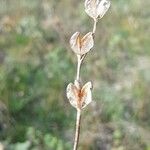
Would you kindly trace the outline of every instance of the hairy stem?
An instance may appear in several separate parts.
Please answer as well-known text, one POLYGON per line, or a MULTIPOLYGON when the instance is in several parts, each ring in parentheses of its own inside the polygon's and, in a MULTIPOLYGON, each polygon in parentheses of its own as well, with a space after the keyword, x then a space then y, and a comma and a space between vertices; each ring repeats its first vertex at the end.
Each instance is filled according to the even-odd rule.
POLYGON ((77 150, 78 145, 79 141, 80 128, 81 118, 81 110, 79 109, 77 109, 77 113, 76 122, 76 130, 75 134, 74 145, 73 150, 77 150))

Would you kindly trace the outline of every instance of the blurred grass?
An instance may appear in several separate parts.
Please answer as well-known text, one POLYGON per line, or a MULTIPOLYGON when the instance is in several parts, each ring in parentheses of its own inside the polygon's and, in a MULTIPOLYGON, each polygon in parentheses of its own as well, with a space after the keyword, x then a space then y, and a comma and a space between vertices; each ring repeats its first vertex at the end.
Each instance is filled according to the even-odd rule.
MULTIPOLYGON (((92 27, 92 21, 84 12, 84 8, 83 1, 74 1, 64 0, 60 1, 48 0, 19 0, 0 0, 0 143, 9 150, 26 150, 30 149, 34 150, 49 149, 56 150, 71 149, 74 134, 75 112, 66 99, 65 92, 66 85, 74 79, 76 59, 69 46, 69 38, 75 31, 79 30, 84 33, 88 32, 92 27)), ((150 30, 149 26, 150 20, 150 12, 149 8, 150 2, 137 0, 114 0, 110 10, 103 19, 99 21, 95 39, 95 46, 86 59, 83 65, 82 70, 83 81, 92 80, 94 85, 93 96, 93 103, 83 112, 81 136, 80 150, 150 150, 150 140, 150 92, 150 40, 149 36, 150 30)))

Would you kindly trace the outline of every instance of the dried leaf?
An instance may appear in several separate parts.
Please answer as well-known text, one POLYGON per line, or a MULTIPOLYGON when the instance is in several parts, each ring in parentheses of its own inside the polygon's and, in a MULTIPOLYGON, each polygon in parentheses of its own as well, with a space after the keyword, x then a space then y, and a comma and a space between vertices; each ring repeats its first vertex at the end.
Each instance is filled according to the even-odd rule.
POLYGON ((79 32, 77 32, 73 34, 70 40, 70 44, 72 49, 76 54, 81 55, 85 54, 91 50, 91 49, 94 45, 93 35, 92 32, 87 33, 83 38, 81 36, 79 32))
POLYGON ((76 87, 74 84, 70 83, 67 87, 67 97, 69 100, 72 106, 76 108, 76 109, 80 109, 85 108, 90 102, 91 104, 92 98, 91 90, 92 88, 92 84, 93 83, 89 82, 87 83, 81 88, 76 87))
POLYGON ((85 12, 91 17, 95 20, 98 18, 99 18, 101 19, 105 14, 109 8, 110 6, 110 1, 108 0, 85 0, 85 12))

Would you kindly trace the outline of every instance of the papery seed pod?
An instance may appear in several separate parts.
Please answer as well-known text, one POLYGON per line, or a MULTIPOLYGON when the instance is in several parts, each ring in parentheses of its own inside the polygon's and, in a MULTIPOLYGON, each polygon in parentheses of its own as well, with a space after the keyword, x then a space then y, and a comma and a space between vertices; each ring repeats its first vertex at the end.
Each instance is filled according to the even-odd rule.
POLYGON ((101 19, 105 14, 109 8, 110 6, 110 1, 108 0, 85 0, 85 12, 91 17, 95 20, 98 18, 99 18, 101 19))
POLYGON ((92 83, 90 82, 88 82, 82 87, 81 92, 81 97, 82 95, 81 99, 82 105, 81 104, 82 108, 84 108, 89 104, 92 102, 92 92, 91 91, 92 87, 92 83))
POLYGON ((94 46, 93 33, 91 32, 87 33, 84 37, 81 37, 80 32, 75 32, 77 33, 74 33, 70 39, 70 45, 72 49, 76 54, 81 55, 85 54, 90 51, 93 46, 94 46))
POLYGON ((73 107, 77 108, 77 103, 78 91, 77 87, 72 83, 70 83, 67 87, 67 91, 66 89, 67 94, 67 98, 68 98, 70 103, 73 107))
POLYGON ((92 99, 92 95, 91 91, 92 87, 92 83, 90 82, 88 82, 81 88, 76 87, 73 83, 70 83, 67 87, 67 97, 69 100, 71 105, 77 109, 81 109, 86 107, 90 102, 91 104, 92 99))

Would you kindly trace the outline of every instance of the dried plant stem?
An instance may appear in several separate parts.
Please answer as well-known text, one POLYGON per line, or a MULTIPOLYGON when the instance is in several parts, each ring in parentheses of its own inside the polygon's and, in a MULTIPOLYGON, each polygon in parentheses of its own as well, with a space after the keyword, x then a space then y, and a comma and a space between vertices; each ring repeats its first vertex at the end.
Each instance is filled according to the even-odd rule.
POLYGON ((76 80, 80 81, 79 80, 80 78, 80 74, 81 62, 82 62, 81 59, 80 55, 77 55, 77 62, 78 60, 77 65, 77 73, 76 80))
POLYGON ((80 133, 81 115, 81 110, 86 107, 86 106, 92 102, 92 95, 91 91, 92 87, 92 83, 90 81, 83 85, 81 84, 80 77, 80 73, 81 67, 83 60, 89 51, 93 48, 94 44, 94 36, 96 31, 97 25, 97 21, 102 18, 110 6, 110 1, 108 0, 98 0, 97 2, 94 0, 85 0, 85 11, 90 17, 94 19, 94 22, 92 31, 87 33, 85 36, 81 37, 81 36, 80 32, 76 32, 71 36, 70 41, 70 45, 77 57, 77 67, 76 78, 73 85, 73 83, 68 84, 67 89, 67 97, 69 100, 72 106, 76 108, 77 109, 76 126, 74 143, 73 150, 77 150, 78 146, 80 133))
POLYGON ((96 30, 97 24, 97 19, 95 19, 94 22, 93 30, 92 33, 94 34, 96 30))
MULTIPOLYGON (((78 145, 79 141, 80 130, 81 116, 81 110, 79 109, 77 109, 76 125, 75 137, 74 141, 74 145, 73 150, 77 150, 78 145)), ((77 71, 76 80, 79 81, 80 79, 80 71, 82 62, 86 55, 85 53, 84 55, 80 56, 82 55, 77 55, 77 71)), ((92 34, 93 32, 93 36, 96 30, 97 20, 94 20, 94 24, 92 34)))
POLYGON ((73 150, 77 150, 78 145, 79 141, 80 128, 81 118, 81 110, 79 109, 77 109, 77 113, 76 122, 76 130, 75 134, 74 145, 73 150))
MULTIPOLYGON (((74 145, 73 150, 77 150, 78 145, 79 141, 80 130, 81 116, 81 109, 77 109, 76 125, 75 137, 74 141, 74 145)), ((76 80, 79 81, 80 79, 80 70, 82 62, 86 55, 82 55, 81 57, 81 55, 77 55, 77 62, 78 60, 77 64, 78 62, 77 67, 77 73, 76 80)))
MULTIPOLYGON (((73 150, 77 150, 78 145, 79 141, 80 129, 81 115, 81 110, 79 109, 77 109, 76 125, 76 128, 74 142, 73 150)), ((77 55, 77 73, 76 80, 79 81, 80 77, 80 71, 81 65, 83 58, 79 55, 77 55)))
POLYGON ((77 150, 78 146, 80 133, 81 113, 82 108, 86 107, 88 104, 92 102, 92 95, 91 91, 92 87, 92 83, 90 82, 88 82, 84 85, 81 84, 80 79, 80 73, 81 67, 83 60, 89 51, 93 48, 94 44, 94 36, 96 31, 98 18, 99 19, 101 19, 109 8, 110 6, 110 1, 108 0, 97 0, 99 1, 91 0, 85 0, 85 11, 90 17, 94 19, 94 22, 92 31, 87 33, 85 36, 81 37, 81 36, 80 32, 75 32, 70 39, 70 45, 72 49, 77 56, 77 71, 76 78, 73 85, 73 83, 68 84, 67 89, 67 96, 72 106, 76 108, 77 109, 76 126, 74 143, 73 150, 77 150))
POLYGON ((76 80, 79 81, 80 79, 80 70, 82 62, 86 55, 85 53, 84 55, 80 56, 82 55, 77 55, 77 62, 78 60, 77 65, 77 71, 76 80))

